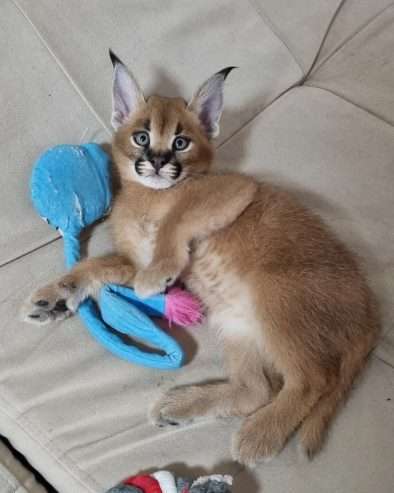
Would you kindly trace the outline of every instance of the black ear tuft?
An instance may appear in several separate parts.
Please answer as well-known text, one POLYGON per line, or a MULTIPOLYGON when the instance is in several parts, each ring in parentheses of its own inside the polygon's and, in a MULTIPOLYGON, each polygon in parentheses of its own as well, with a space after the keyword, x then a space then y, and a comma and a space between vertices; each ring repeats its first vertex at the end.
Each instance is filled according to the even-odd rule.
POLYGON ((227 67, 218 72, 217 71, 217 75, 222 75, 224 79, 225 81, 227 77, 232 70, 235 69, 240 68, 236 66, 230 66, 228 67, 227 67))
POLYGON ((113 67, 117 66, 116 65, 116 64, 120 64, 124 65, 123 63, 111 49, 109 49, 109 54, 113 67))

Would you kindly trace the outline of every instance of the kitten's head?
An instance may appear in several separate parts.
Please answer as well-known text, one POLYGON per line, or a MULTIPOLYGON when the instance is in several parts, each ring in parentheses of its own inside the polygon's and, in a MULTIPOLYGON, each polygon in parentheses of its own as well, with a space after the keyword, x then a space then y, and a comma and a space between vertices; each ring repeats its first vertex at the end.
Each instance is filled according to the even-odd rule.
POLYGON ((111 59, 114 67, 113 86, 113 106, 111 123, 115 130, 114 145, 114 154, 122 179, 138 182, 145 186, 156 189, 168 188, 179 183, 187 177, 208 172, 211 165, 214 149, 211 140, 219 134, 219 123, 223 107, 223 88, 225 79, 233 67, 227 68, 215 74, 200 87, 189 103, 180 98, 168 98, 156 96, 145 98, 137 82, 125 66, 111 51, 111 59))

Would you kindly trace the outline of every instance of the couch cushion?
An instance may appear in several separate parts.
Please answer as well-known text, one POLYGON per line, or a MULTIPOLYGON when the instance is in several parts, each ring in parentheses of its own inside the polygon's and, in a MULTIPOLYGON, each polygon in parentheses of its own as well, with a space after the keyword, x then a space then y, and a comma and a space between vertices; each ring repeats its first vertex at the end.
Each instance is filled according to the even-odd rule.
POLYGON ((29 181, 32 164, 40 153, 46 148, 61 143, 76 143, 92 139, 102 140, 108 137, 99 121, 86 105, 52 57, 22 13, 18 10, 12 2, 8 0, 0 4, 0 41, 2 45, 2 62, 0 66, 0 76, 1 82, 0 101, 3 117, 0 127, 0 157, 2 165, 1 182, 1 206, 0 225, 2 233, 0 239, 0 265, 28 252, 57 237, 57 233, 46 225, 31 207, 29 188, 29 181))

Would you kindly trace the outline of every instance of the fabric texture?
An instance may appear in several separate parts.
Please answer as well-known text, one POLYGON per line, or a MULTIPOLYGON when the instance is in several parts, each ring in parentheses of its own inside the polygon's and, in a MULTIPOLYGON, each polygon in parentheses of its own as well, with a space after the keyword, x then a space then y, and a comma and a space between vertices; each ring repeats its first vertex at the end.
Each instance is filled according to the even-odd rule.
MULTIPOLYGON (((166 469, 181 477, 194 477, 215 473, 234 475, 233 493, 314 493, 393 492, 394 381, 394 126, 394 29, 393 2, 388 0, 325 0, 288 2, 284 0, 119 1, 91 0, 6 0, 0 3, 0 44, 3 56, 0 71, 1 132, 0 301, 0 431, 60 493, 102 493, 132 473, 166 469), (224 111, 216 161, 221 169, 238 170, 291 188, 308 206, 317 211, 358 254, 382 306, 383 333, 367 367, 335 421, 323 450, 312 463, 302 457, 293 438, 278 458, 251 471, 232 461, 230 451, 231 434, 239 428, 239 420, 205 420, 184 428, 156 429, 146 420, 149 407, 168 387, 222 377, 221 347, 210 327, 170 332, 186 350, 186 366, 172 373, 131 366, 98 346, 76 317, 51 326, 32 327, 19 321, 19 308, 32 289, 65 272, 61 237, 41 220, 31 206, 28 189, 31 167, 38 155, 53 145, 109 140, 112 67, 107 55, 110 47, 128 64, 146 92, 190 97, 202 81, 225 66, 237 66, 226 82, 224 111)), ((88 235, 87 254, 109 253, 108 225, 103 223, 88 235)))

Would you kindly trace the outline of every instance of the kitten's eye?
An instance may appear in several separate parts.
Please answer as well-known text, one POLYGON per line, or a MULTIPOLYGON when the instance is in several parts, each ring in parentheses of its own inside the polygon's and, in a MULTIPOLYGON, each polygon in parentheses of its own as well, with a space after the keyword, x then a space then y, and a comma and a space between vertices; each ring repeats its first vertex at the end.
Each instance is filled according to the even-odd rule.
POLYGON ((173 149, 176 151, 180 151, 184 150, 188 147, 190 143, 190 139, 187 139, 189 138, 179 136, 178 138, 177 136, 173 142, 173 149))
POLYGON ((144 131, 140 131, 133 134, 133 139, 134 141, 137 145, 145 147, 149 145, 150 139, 148 132, 144 131))

